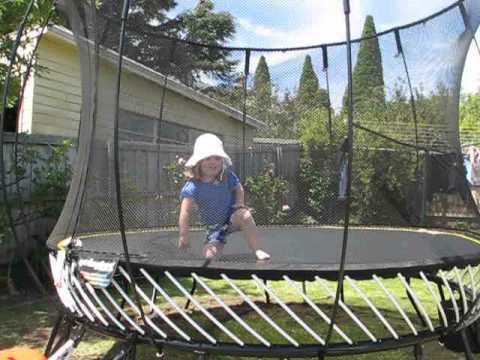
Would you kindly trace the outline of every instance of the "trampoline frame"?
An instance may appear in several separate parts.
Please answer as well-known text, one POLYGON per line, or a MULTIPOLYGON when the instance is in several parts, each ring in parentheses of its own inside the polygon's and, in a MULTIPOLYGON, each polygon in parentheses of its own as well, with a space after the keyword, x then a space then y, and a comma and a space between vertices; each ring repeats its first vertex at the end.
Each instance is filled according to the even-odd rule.
MULTIPOLYGON (((226 354, 234 356, 286 357, 337 356, 391 350, 405 347, 414 346, 420 359, 422 343, 457 333, 463 334, 480 316, 480 265, 466 267, 461 270, 454 268, 448 274, 442 271, 432 274, 420 271, 417 277, 408 277, 400 273, 396 276, 401 282, 419 321, 425 324, 422 329, 418 329, 419 324, 408 323, 409 316, 398 302, 398 294, 392 293, 382 284, 382 279, 375 275, 371 277, 390 299, 392 305, 409 325, 412 332, 400 334, 390 327, 390 336, 380 338, 370 331, 347 305, 340 300, 338 305, 348 313, 354 325, 362 331, 362 335, 371 338, 366 340, 359 340, 351 338, 335 325, 335 331, 343 337, 343 342, 331 343, 326 349, 325 344, 300 344, 287 334, 283 335, 289 344, 262 343, 262 334, 258 335, 259 344, 218 342, 214 339, 199 341, 184 334, 187 338, 182 340, 179 334, 187 329, 183 328, 177 330, 177 337, 161 336, 157 333, 153 338, 156 346, 162 349, 173 348, 200 353, 199 358, 208 354, 226 354), (426 284, 421 290, 429 289, 431 299, 422 297, 421 292, 408 285, 412 278, 416 278, 426 284), (438 315, 434 320, 424 309, 425 301, 435 301, 438 315), (446 289, 449 299, 443 294, 446 289), (450 305, 450 312, 446 307, 450 305)), ((151 344, 152 339, 147 330, 150 326, 155 330, 155 325, 148 321, 146 325, 137 320, 125 320, 127 315, 122 315, 120 319, 123 330, 111 323, 103 311, 104 306, 98 306, 96 292, 105 294, 106 288, 93 288, 76 270, 75 259, 57 263, 55 255, 51 253, 52 269, 58 269, 57 280, 64 283, 56 288, 63 288, 63 296, 72 296, 71 303, 75 309, 68 312, 66 321, 113 337, 125 342, 132 340, 132 330, 135 334, 135 344, 151 344), (96 307, 110 325, 103 325, 99 315, 92 312, 96 307), (63 270, 58 268, 63 265, 63 270)), ((169 295, 165 291, 144 268, 134 269, 156 289, 150 297, 137 281, 135 293, 143 297, 143 304, 152 306, 152 311, 158 315, 161 310, 153 304, 157 292, 167 299, 169 295)), ((135 312, 134 295, 123 290, 117 279, 109 288, 123 299, 116 308, 122 308, 125 314, 135 312)), ((260 277, 252 274, 252 280, 274 300, 278 308, 283 310, 284 316, 295 318, 288 307, 260 277)), ((357 288, 356 281, 346 276, 345 279, 384 325, 389 328, 389 322, 382 316, 381 312, 363 291, 357 288)), ((161 274, 179 286, 186 299, 191 300, 197 310, 203 306, 195 303, 194 289, 182 288, 174 275, 167 270, 161 274)), ((304 302, 307 308, 314 309, 318 306, 289 277, 284 275, 285 282, 294 289, 304 302)), ((210 289, 197 274, 192 273, 191 278, 211 295, 211 299, 219 304, 218 296, 210 289)), ((250 297, 238 289, 238 293, 254 312, 257 306, 250 297)), ((128 273, 120 263, 115 273, 128 283, 129 277, 128 273)), ((222 279, 234 290, 238 288, 227 275, 221 274, 222 279)), ((315 281, 325 288, 329 287, 323 278, 316 276, 315 281)), ((200 326, 190 319, 190 326, 195 329, 200 326)), ((272 322, 272 331, 277 328, 274 320, 262 318, 272 322)), ((181 304, 176 304, 177 312, 182 314, 181 304)), ((473 359, 472 354, 465 350, 468 359, 473 359)), ((328 324, 329 317, 324 313, 324 321, 328 324)), ((335 295, 330 288, 329 296, 333 299, 335 295)), ((469 348, 469 344, 465 343, 465 349, 469 348)), ((281 334, 283 329, 275 330, 281 334)), ((236 334, 229 335, 234 339, 236 334)), ((64 305, 70 303, 63 300, 64 305)))

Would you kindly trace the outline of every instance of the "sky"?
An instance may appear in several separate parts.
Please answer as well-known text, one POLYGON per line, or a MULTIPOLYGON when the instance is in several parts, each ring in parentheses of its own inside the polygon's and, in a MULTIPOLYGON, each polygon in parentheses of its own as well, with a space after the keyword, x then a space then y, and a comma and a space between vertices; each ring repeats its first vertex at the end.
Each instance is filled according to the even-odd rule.
MULTIPOLYGON (((234 16, 236 24, 236 35, 228 45, 241 47, 245 46, 252 47, 273 48, 294 47, 327 43, 345 40, 345 19, 342 0, 214 0, 215 11, 227 11, 234 16)), ((352 38, 360 37, 366 14, 374 17, 377 32, 383 31, 421 19, 452 4, 454 0, 432 0, 428 1, 408 0, 351 0, 351 14, 350 18, 352 38)), ((467 93, 477 92, 480 88, 480 55, 477 49, 472 45, 468 54, 462 78, 462 92, 467 93)), ((304 58, 304 54, 280 53, 268 54, 267 61, 271 73, 288 69, 288 63, 293 61, 292 56, 304 58)), ((198 0, 177 0, 178 4, 176 13, 194 6, 198 0)), ((251 71, 254 71, 258 57, 253 54, 251 61, 251 71)), ((475 36, 480 42, 480 30, 475 36)))

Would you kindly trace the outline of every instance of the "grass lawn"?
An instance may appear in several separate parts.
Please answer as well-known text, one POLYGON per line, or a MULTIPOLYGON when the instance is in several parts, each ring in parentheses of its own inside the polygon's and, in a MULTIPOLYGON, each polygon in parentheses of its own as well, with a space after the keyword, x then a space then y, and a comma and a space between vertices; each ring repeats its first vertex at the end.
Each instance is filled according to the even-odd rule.
MULTIPOLYGON (((16 345, 24 345, 34 348, 43 349, 47 343, 50 331, 55 320, 57 304, 53 304, 44 299, 27 299, 23 297, 12 298, 4 297, 0 299, 0 349, 16 345)), ((263 293, 251 282, 239 281, 243 289, 282 327, 297 340, 312 343, 311 339, 304 331, 293 325, 292 320, 276 306, 264 304, 263 293)), ((287 302, 299 316, 320 334, 325 334, 326 326, 311 314, 298 298, 284 282, 275 282, 270 284, 282 299, 287 302)), ((110 349, 114 343, 111 339, 100 336, 95 333, 87 331, 86 335, 75 351, 73 359, 97 360, 110 349)), ((369 328, 379 333, 383 327, 361 300, 352 290, 346 287, 346 297, 348 304, 369 328)), ((238 314, 246 308, 239 300, 237 295, 222 281, 209 280, 208 283, 238 314)), ((457 359, 465 359, 464 355, 449 351, 435 341, 425 344, 425 358, 438 360, 457 359)), ((353 356, 348 359, 366 360, 371 359, 414 359, 412 347, 394 351, 353 356)), ((242 319, 256 323, 256 330, 263 334, 269 334, 269 341, 283 341, 280 335, 276 335, 267 324, 260 323, 252 313, 245 313, 242 319)), ((331 301, 309 284, 308 293, 310 298, 322 306, 323 310, 328 314, 331 308, 331 301)), ((393 326, 400 330, 404 324, 386 301, 383 305, 380 298, 376 303, 383 307, 382 312, 391 322, 393 326)), ((210 334, 220 341, 229 341, 228 337, 215 327, 208 324, 197 311, 191 310, 192 315, 209 330, 210 334)), ((246 342, 253 341, 251 336, 233 320, 225 319, 221 322, 228 328, 235 331, 246 342)), ((154 348, 142 346, 138 350, 138 359, 152 360, 157 359, 154 348)), ((168 359, 197 359, 194 354, 167 349, 168 359)), ((340 312, 338 321, 344 331, 353 336, 359 329, 353 326, 349 327, 345 314, 340 312)), ((375 297, 376 288, 371 281, 359 282, 369 295, 375 297)), ((204 304, 210 301, 205 293, 199 289, 195 297, 204 304)), ((178 304, 183 304, 184 300, 180 293, 175 294, 174 288, 170 288, 178 304)), ((211 355, 209 359, 243 359, 238 357, 218 356, 211 355)), ((436 310, 433 304, 427 311, 433 314, 436 310)), ((332 341, 342 341, 337 334, 332 341)), ((180 327, 182 322, 176 318, 176 322, 180 327)), ((409 313, 410 319, 415 317, 414 313, 409 313)), ((168 311, 165 304, 160 305, 168 311)), ((183 281, 188 287, 188 280, 183 281)), ((212 308, 212 314, 217 309, 212 308)), ((480 359, 480 354, 476 358, 480 359)))

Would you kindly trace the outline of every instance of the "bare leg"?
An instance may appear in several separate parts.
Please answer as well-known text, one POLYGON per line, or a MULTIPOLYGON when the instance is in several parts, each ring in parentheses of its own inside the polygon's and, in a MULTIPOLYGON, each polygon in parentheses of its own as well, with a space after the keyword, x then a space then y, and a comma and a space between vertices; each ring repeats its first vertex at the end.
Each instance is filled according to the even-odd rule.
POLYGON ((255 254, 257 260, 266 260, 270 259, 270 255, 266 252, 258 248, 258 237, 257 228, 255 222, 251 213, 248 209, 238 209, 232 216, 231 222, 234 229, 239 229, 243 231, 249 247, 255 254))

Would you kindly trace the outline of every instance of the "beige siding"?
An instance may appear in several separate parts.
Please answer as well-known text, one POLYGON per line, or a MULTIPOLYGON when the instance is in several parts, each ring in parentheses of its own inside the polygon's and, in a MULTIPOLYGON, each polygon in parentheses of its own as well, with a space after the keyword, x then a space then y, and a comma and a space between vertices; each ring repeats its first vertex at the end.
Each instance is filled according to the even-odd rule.
POLYGON ((59 42, 56 38, 47 33, 42 39, 38 51, 38 63, 40 67, 35 80, 34 96, 33 103, 32 134, 58 135, 72 137, 77 136, 81 105, 81 91, 78 52, 74 46, 59 42))
MULTIPOLYGON (((163 117, 164 120, 207 131, 214 131, 222 134, 226 136, 237 136, 241 133, 242 123, 222 113, 167 89, 163 117)), ((162 88, 160 85, 142 78, 133 74, 126 74, 123 79, 121 107, 126 110, 139 113, 154 118, 158 118, 162 94, 162 88)))
POLYGON ((21 103, 19 118, 19 127, 18 131, 21 133, 31 133, 32 127, 33 102, 34 96, 34 92, 35 76, 33 75, 29 77, 29 78, 25 87, 22 104, 21 103))
MULTIPOLYGON (((34 96, 32 102, 32 116, 31 133, 57 135, 73 137, 77 135, 80 118, 82 89, 81 85, 79 53, 75 45, 53 33, 46 33, 42 39, 38 52, 38 63, 42 70, 35 75, 34 96)), ((204 131, 213 131, 223 135, 227 138, 234 137, 241 137, 242 131, 242 122, 228 115, 172 90, 167 90, 163 115, 164 120, 204 131)), ((136 73, 124 70, 122 78, 122 85, 120 103, 122 109, 149 117, 153 120, 158 118, 162 94, 162 83, 136 73)), ((101 73, 99 84, 97 122, 97 134, 105 139, 112 137, 114 99, 115 65, 109 60, 103 60, 100 67, 101 73)), ((246 136, 250 139, 253 135, 252 127, 248 127, 246 136)), ((24 109, 28 110, 28 103, 24 109)))

